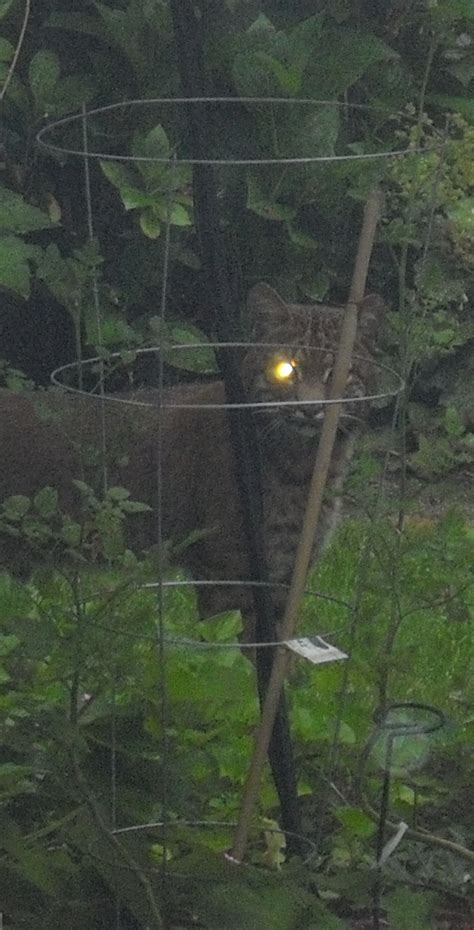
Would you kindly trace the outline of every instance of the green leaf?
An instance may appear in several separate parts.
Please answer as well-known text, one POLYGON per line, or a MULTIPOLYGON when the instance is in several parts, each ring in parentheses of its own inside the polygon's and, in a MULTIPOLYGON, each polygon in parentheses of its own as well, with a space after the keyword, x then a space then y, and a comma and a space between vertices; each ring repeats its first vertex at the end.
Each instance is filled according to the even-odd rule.
POLYGON ((326 271, 322 271, 309 275, 305 275, 303 279, 300 283, 300 286, 306 297, 310 299, 319 301, 324 299, 327 295, 330 287, 330 278, 326 271))
POLYGON ((264 13, 260 13, 249 27, 248 30, 249 35, 272 36, 275 34, 275 27, 271 21, 264 13))
POLYGON ((162 190, 166 189, 167 185, 175 174, 174 169, 170 174, 170 167, 168 162, 171 157, 171 148, 165 131, 159 123, 145 135, 136 132, 132 147, 132 155, 151 160, 147 161, 136 161, 136 168, 146 182, 147 189, 151 192, 153 187, 158 187, 162 190), (167 160, 163 163, 161 159, 167 160))
POLYGON ((444 423, 447 434, 454 439, 458 439, 462 437, 465 431, 463 419, 457 408, 452 405, 448 405, 445 412, 444 423))
POLYGON ((356 741, 356 735, 353 728, 343 721, 340 723, 339 738, 341 743, 345 745, 355 745, 356 741))
POLYGON ((474 50, 471 48, 468 53, 464 55, 462 59, 451 64, 446 70, 451 74, 467 89, 474 77, 474 50))
POLYGON ((276 202, 273 196, 262 188, 259 178, 250 173, 247 180, 248 188, 247 206, 249 210, 266 219, 280 222, 283 221, 291 221, 296 215, 296 209, 288 205, 276 202))
POLYGON ((95 6, 107 28, 107 31, 119 47, 124 47, 130 37, 128 29, 127 13, 117 9, 112 9, 104 4, 96 2, 95 6))
POLYGON ((139 208, 144 208, 153 206, 154 199, 152 194, 143 191, 136 187, 131 186, 121 188, 120 192, 122 201, 127 211, 139 208))
POLYGON ((179 203, 172 204, 171 210, 170 223, 175 226, 184 227, 192 225, 192 220, 187 209, 179 203))
POLYGON ((127 500, 130 496, 130 491, 123 487, 115 486, 111 487, 107 490, 106 497, 107 499, 118 502, 127 500))
POLYGON ((288 52, 293 68, 301 75, 310 59, 319 45, 321 35, 324 22, 324 15, 318 14, 308 18, 297 25, 291 32, 289 36, 288 48, 288 52))
POLYGON ((415 892, 408 889, 400 888, 383 898, 383 904, 387 911, 388 920, 391 930, 431 930, 433 926, 430 918, 433 902, 432 894, 415 892))
POLYGON ((413 807, 419 800, 418 796, 414 789, 410 786, 403 784, 397 785, 397 799, 407 805, 413 807))
POLYGON ((469 21, 474 19, 474 7, 471 0, 441 0, 437 0, 429 4, 429 16, 435 26, 439 29, 445 29, 455 25, 458 21, 463 20, 469 21))
POLYGON ((33 499, 33 502, 36 510, 42 517, 47 518, 58 512, 58 491, 52 487, 47 486, 37 493, 33 499))
POLYGON ((399 57, 397 53, 370 32, 345 27, 326 31, 322 34, 317 53, 312 56, 305 71, 304 78, 306 96, 313 95, 321 99, 339 96, 352 86, 375 64, 389 61, 399 57))
POLYGON ((258 51, 246 51, 236 56, 233 65, 233 78, 239 93, 245 96, 256 96, 262 94, 278 96, 284 94, 295 95, 299 88, 299 76, 293 73, 282 63, 268 52, 260 50, 258 51))
POLYGON ((41 254, 41 250, 37 247, 24 242, 16 236, 0 236, 0 287, 13 291, 24 298, 28 298, 30 294, 30 287, 31 275, 30 260, 38 258, 41 254))
POLYGON ((272 76, 275 80, 277 90, 281 90, 284 95, 295 96, 299 90, 300 84, 300 74, 287 67, 281 62, 264 51, 254 53, 254 62, 261 74, 266 70, 268 77, 272 76))
POLYGON ((100 161, 100 165, 103 172, 109 181, 120 190, 124 187, 127 187, 133 185, 133 175, 129 168, 121 162, 107 161, 100 161))
POLYGON ((14 52, 14 46, 6 39, 0 36, 0 62, 8 62, 12 59, 14 52))
POLYGON ((5 762, 0 764, 0 781, 9 780, 12 778, 18 778, 23 776, 32 774, 33 771, 31 766, 22 765, 12 762, 5 762))
POLYGON ((71 522, 65 522, 60 533, 61 537, 68 547, 77 548, 80 545, 82 537, 82 528, 79 523, 71 522))
MULTIPOLYGON (((170 321, 166 327, 166 339, 178 345, 191 344, 191 348, 181 349, 170 349, 166 354, 166 363, 185 370, 209 373, 216 371, 216 363, 213 349, 204 345, 198 345, 207 342, 207 338, 198 328, 191 325, 170 321), (192 344, 196 344, 196 348, 192 348, 192 344)), ((157 317, 149 320, 152 331, 160 337, 160 321, 157 317)))
POLYGON ((119 162, 105 161, 100 162, 103 173, 107 178, 120 192, 121 198, 126 210, 131 210, 142 207, 152 206, 154 201, 153 195, 142 189, 136 186, 136 180, 138 180, 126 166, 119 162))
POLYGON ((474 122, 474 101, 471 96, 457 96, 441 94, 431 94, 427 96, 427 102, 439 107, 443 110, 458 113, 471 123, 474 122))
POLYGON ((60 68, 59 59, 55 52, 47 49, 40 49, 33 57, 30 62, 28 73, 31 90, 38 108, 48 108, 50 104, 53 90, 60 76, 60 68))
POLYGON ((106 558, 114 559, 124 553, 124 535, 122 522, 124 518, 118 507, 113 509, 109 506, 102 506, 98 511, 95 518, 95 522, 99 533, 103 553, 106 558))
POLYGON ((156 239, 160 236, 162 223, 155 214, 153 210, 149 209, 144 211, 140 216, 140 228, 146 237, 152 239, 156 239))
MULTIPOLYGON (((123 317, 120 317, 116 314, 107 310, 102 310, 102 320, 98 321, 95 315, 87 315, 84 321, 88 342, 97 346, 99 341, 103 350, 107 346, 113 346, 127 344, 138 340, 136 331, 132 329, 123 317), (100 334, 98 324, 100 321, 100 334)), ((136 358, 136 353, 130 351, 128 356, 122 353, 121 358, 124 365, 133 364, 136 358)))
POLYGON ((359 837, 369 837, 374 834, 376 827, 374 823, 368 815, 363 811, 357 808, 344 806, 337 809, 335 814, 340 823, 352 834, 359 837))
POLYGON ((148 505, 138 501, 131 501, 127 500, 122 502, 121 506, 121 510, 125 513, 132 514, 149 512, 153 509, 148 505))
POLYGON ((8 12, 13 2, 13 0, 0 0, 0 19, 4 18, 8 12))
MULTIPOLYGON (((171 204, 170 219, 170 224, 182 227, 192 225, 192 221, 190 217, 188 209, 179 203, 171 204)), ((169 211, 167 203, 164 198, 160 201, 156 202, 153 206, 153 212, 162 222, 166 223, 169 211)))
POLYGON ((304 232, 293 227, 292 224, 288 224, 288 233, 290 241, 298 247, 308 251, 316 252, 319 248, 319 244, 316 239, 304 232))
MULTIPOLYGON (((145 135, 138 134, 135 136, 134 143, 132 147, 132 155, 139 156, 152 159, 157 158, 169 158, 171 150, 167 135, 161 124, 158 124, 145 135)), ((141 170, 140 163, 138 163, 139 170, 141 170)))
POLYGON ((466 197, 455 206, 447 208, 447 214, 449 218, 458 228, 460 233, 469 236, 474 236, 474 197, 466 197))
POLYGON ((73 479, 72 483, 79 491, 84 497, 89 498, 95 499, 95 495, 93 490, 91 486, 90 486, 85 482, 81 480, 77 479, 73 479))
MULTIPOLYGON (((0 634, 0 656, 7 656, 21 643, 18 637, 12 634, 10 635, 4 635, 0 634)), ((2 768, 0 765, 0 772, 2 768)))
POLYGON ((55 86, 50 101, 49 110, 57 116, 60 116, 64 114, 77 109, 92 99, 95 93, 95 87, 91 80, 86 76, 79 74, 72 74, 60 80, 55 86))
POLYGON ((31 507, 31 502, 29 498, 23 495, 14 495, 9 497, 4 501, 3 506, 4 513, 7 518, 15 522, 20 522, 29 511, 31 507))
POLYGON ((48 216, 36 207, 26 202, 21 195, 6 188, 0 188, 0 231, 7 231, 22 234, 54 226, 48 216))

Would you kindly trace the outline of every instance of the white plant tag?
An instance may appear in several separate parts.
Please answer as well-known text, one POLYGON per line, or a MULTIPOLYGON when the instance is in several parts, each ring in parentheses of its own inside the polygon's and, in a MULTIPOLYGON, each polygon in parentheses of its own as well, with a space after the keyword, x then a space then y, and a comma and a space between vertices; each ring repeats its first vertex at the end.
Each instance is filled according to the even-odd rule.
POLYGON ((397 847, 401 841, 408 827, 408 826, 405 822, 401 821, 396 832, 392 838, 387 842, 383 848, 377 865, 382 866, 397 847))
POLYGON ((305 658, 314 664, 319 664, 347 659, 347 655, 318 636, 313 637, 289 640, 284 643, 291 651, 305 658))

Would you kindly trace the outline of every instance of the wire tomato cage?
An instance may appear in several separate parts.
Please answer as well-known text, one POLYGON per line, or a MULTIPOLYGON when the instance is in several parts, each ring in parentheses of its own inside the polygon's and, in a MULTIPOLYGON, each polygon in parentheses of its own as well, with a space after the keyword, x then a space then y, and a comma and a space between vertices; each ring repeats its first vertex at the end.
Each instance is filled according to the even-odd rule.
MULTIPOLYGON (((160 306, 160 332, 164 333, 167 319, 171 238, 179 223, 173 223, 173 195, 178 182, 185 185, 190 178, 182 171, 191 166, 207 166, 212 172, 227 168, 301 170, 318 166, 381 164, 389 160, 420 155, 427 150, 425 144, 414 145, 411 140, 402 149, 393 143, 394 127, 414 121, 410 115, 391 112, 384 108, 307 98, 251 97, 159 97, 118 102, 73 114, 45 125, 37 135, 37 142, 55 157, 80 157, 84 160, 85 188, 89 239, 94 237, 94 214, 90 175, 90 161, 139 168, 144 179, 147 166, 159 170, 160 213, 163 236, 163 258, 160 306), (215 124, 216 150, 195 158, 189 151, 185 121, 206 118, 215 124), (356 141, 343 144, 341 151, 335 152, 334 131, 343 126, 348 139, 350 127, 362 128, 371 125, 372 150, 356 141), (251 135, 231 131, 234 123, 253 127, 257 141, 252 145, 251 135), (149 135, 131 144, 134 129, 140 118, 149 135), (298 122, 313 129, 306 138, 294 131, 298 122), (113 140, 112 147, 103 150, 103 136, 113 140), (297 144, 308 150, 298 154, 290 150, 297 144), (224 128, 225 119, 230 112, 231 124, 224 128), (332 134, 324 133, 330 123, 332 134)), ((59 367, 52 374, 53 385, 102 405, 102 452, 107 451, 105 406, 119 404, 139 409, 157 407, 157 488, 158 492, 157 543, 160 574, 156 581, 143 587, 156 590, 158 619, 155 639, 161 671, 161 725, 165 733, 168 709, 165 662, 167 646, 184 646, 189 649, 243 648, 241 643, 202 643, 198 638, 175 637, 166 630, 163 599, 165 588, 195 584, 191 581, 170 581, 162 576, 164 542, 159 503, 163 490, 161 441, 163 415, 168 409, 224 409, 247 408, 257 411, 268 408, 316 407, 323 409, 332 404, 371 404, 400 396, 404 381, 390 368, 371 359, 362 360, 393 382, 391 387, 363 396, 317 400, 285 400, 240 403, 178 403, 166 396, 164 367, 170 352, 229 351, 241 353, 246 349, 282 349, 280 343, 248 342, 165 343, 133 350, 133 358, 155 357, 157 372, 156 403, 140 398, 139 393, 131 397, 118 396, 106 391, 107 367, 122 363, 124 353, 103 351, 101 310, 98 281, 94 278, 92 290, 97 324, 99 354, 59 367), (83 388, 84 372, 97 379, 92 393, 83 388), (65 383, 71 374, 76 374, 76 386, 65 383)), ((111 834, 117 839, 125 833, 146 830, 149 825, 117 825, 116 745, 112 746, 111 834)), ((199 586, 257 586, 255 580, 211 579, 197 581, 199 586)), ((166 815, 166 774, 166 737, 162 755, 163 816, 155 826, 166 828, 171 824, 166 815)), ((319 592, 309 592, 317 598, 331 600, 351 612, 353 605, 319 592)), ((254 649, 282 644, 277 642, 245 644, 254 649)), ((152 191, 144 191, 143 205, 150 208, 152 191)), ((314 648, 324 651, 326 644, 322 636, 314 648)), ((323 351, 315 346, 297 346, 311 352, 323 351)), ((124 855, 124 867, 137 871, 124 855)), ((128 209, 139 208, 132 195, 128 209)), ((164 870, 167 858, 165 841, 162 859, 164 870)), ((352 620, 349 648, 356 628, 352 620)), ((336 647, 337 658, 347 658, 336 647)), ((435 147, 440 148, 444 142, 436 140, 435 147)), ((203 825, 200 820, 185 823, 203 825)), ((104 488, 108 477, 104 470, 104 488)), ((272 587, 272 582, 260 583, 272 587)))

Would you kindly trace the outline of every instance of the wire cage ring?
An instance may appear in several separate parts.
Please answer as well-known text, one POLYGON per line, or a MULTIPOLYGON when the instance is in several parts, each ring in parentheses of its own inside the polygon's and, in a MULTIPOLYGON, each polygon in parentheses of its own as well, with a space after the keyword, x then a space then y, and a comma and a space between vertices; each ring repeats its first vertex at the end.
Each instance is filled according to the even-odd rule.
MULTIPOLYGON (((57 144, 48 139, 51 133, 73 126, 76 122, 89 123, 95 118, 146 107, 178 108, 195 107, 201 120, 211 107, 226 107, 267 108, 270 112, 276 108, 321 108, 327 111, 331 108, 343 114, 350 112, 372 114, 379 119, 413 121, 413 115, 391 110, 383 107, 314 98, 241 96, 237 97, 208 96, 204 97, 174 97, 140 98, 117 102, 70 115, 49 123, 38 132, 36 140, 42 147, 55 154, 131 163, 145 163, 220 166, 230 165, 238 166, 304 165, 349 162, 360 162, 406 156, 423 153, 427 148, 409 143, 406 147, 379 151, 317 154, 287 157, 279 155, 251 157, 234 154, 226 154, 221 157, 183 155, 176 152, 157 155, 132 155, 119 152, 96 151, 57 144)), ((441 148, 445 141, 440 139, 434 147, 441 148)))

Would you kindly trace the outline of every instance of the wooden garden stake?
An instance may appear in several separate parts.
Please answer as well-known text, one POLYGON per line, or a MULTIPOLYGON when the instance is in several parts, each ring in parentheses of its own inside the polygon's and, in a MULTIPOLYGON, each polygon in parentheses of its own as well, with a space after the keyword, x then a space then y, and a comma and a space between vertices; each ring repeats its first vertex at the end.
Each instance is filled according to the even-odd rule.
MULTIPOLYGON (((327 404, 311 482, 303 526, 295 559, 295 564, 283 621, 280 639, 285 641, 292 638, 296 624, 297 612, 302 599, 331 459, 342 403, 327 404)), ((330 394, 331 398, 343 398, 350 368, 357 327, 357 308, 364 295, 367 273, 380 211, 381 194, 376 188, 371 192, 366 203, 348 302, 342 324, 330 394)), ((276 652, 271 676, 255 740, 255 746, 244 790, 243 798, 232 851, 232 858, 240 862, 245 854, 250 823, 258 795, 262 771, 267 754, 280 696, 288 666, 289 650, 281 646, 276 652)))

